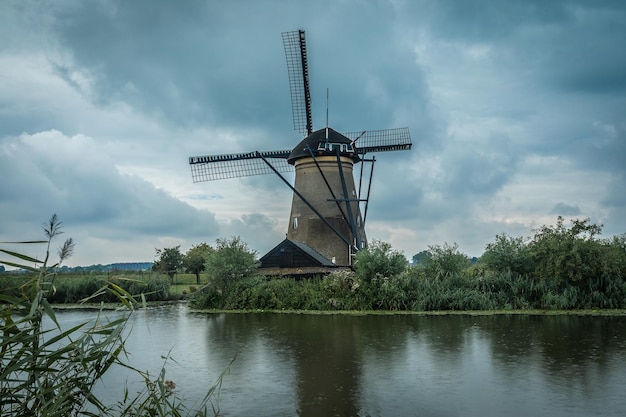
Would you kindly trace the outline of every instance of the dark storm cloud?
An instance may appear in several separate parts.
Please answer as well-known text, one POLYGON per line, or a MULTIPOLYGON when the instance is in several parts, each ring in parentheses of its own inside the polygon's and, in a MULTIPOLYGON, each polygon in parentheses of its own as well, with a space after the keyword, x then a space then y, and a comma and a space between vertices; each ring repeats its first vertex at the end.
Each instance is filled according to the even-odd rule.
POLYGON ((566 216, 577 216, 581 214, 581 209, 577 206, 573 206, 562 202, 558 202, 552 209, 550 213, 555 215, 566 216))
POLYGON ((582 0, 578 1, 562 0, 545 1, 541 0, 513 0, 505 2, 494 0, 468 0, 463 2, 447 1, 442 2, 436 1, 415 2, 406 5, 411 9, 411 13, 407 13, 407 17, 420 17, 424 20, 419 23, 430 25, 430 29, 439 35, 447 38, 465 41, 486 40, 504 42, 508 41, 524 28, 557 28, 570 23, 582 17, 593 18, 594 14, 611 14, 625 9, 622 2, 618 0, 611 0, 590 2, 582 0), (421 8, 423 13, 417 14, 421 8), (592 15, 583 16, 587 13, 592 15))
POLYGON ((13 181, 1 181, 0 205, 8 211, 8 205, 12 207, 12 227, 3 232, 17 235, 35 219, 44 219, 56 212, 66 223, 76 227, 92 227, 99 224, 106 224, 95 232, 104 238, 127 238, 138 234, 154 236, 203 236, 217 233, 217 226, 212 214, 194 209, 137 177, 120 175, 106 157, 83 151, 90 149, 94 144, 91 139, 84 137, 67 138, 58 132, 47 132, 33 136, 23 136, 21 140, 0 148, 0 154, 4 163, 0 165, 0 176, 13 181))
MULTIPOLYGON (((280 41, 280 30, 254 26, 246 27, 245 18, 236 11, 240 6, 218 2, 195 1, 187 2, 184 6, 170 1, 140 2, 111 1, 107 2, 76 2, 61 8, 56 19, 55 30, 61 42, 70 48, 77 65, 92 70, 98 80, 98 99, 104 102, 123 98, 171 122, 197 125, 209 122, 221 124, 256 124, 269 120, 277 123, 275 105, 265 105, 276 94, 275 83, 269 80, 280 76, 283 80, 281 92, 284 96, 281 121, 288 127, 289 106, 286 74, 280 41)), ((264 8, 257 2, 247 2, 247 14, 264 8)))
POLYGON ((447 171, 445 175, 449 176, 441 186, 450 199, 464 195, 469 195, 479 200, 491 195, 507 183, 515 172, 519 154, 511 140, 505 137, 492 137, 475 145, 469 144, 455 148, 455 152, 450 154, 451 158, 446 161, 447 171))
POLYGON ((302 138, 293 129, 287 72, 280 32, 306 29, 315 128, 326 124, 326 88, 330 90, 329 124, 340 132, 409 126, 414 144, 412 152, 378 153, 367 222, 383 237, 405 247, 456 241, 472 245, 475 256, 497 232, 514 234, 550 220, 554 210, 603 221, 606 233, 623 233, 626 180, 625 99, 626 52, 626 3, 615 1, 365 1, 166 1, 4 1, 0 9, 0 59, 0 171, 12 181, 3 185, 0 210, 7 218, 38 224, 54 209, 70 214, 63 219, 110 241, 122 235, 129 245, 161 246, 210 241, 219 236, 241 235, 254 248, 272 246, 284 237, 291 197, 289 189, 273 175, 215 184, 191 184, 186 158, 191 155, 291 148, 302 138), (56 155, 62 148, 63 158, 45 158, 41 155, 56 155))
MULTIPOLYGON (((168 120, 196 125, 206 123, 271 126, 282 135, 291 135, 291 113, 285 59, 279 32, 301 28, 298 14, 307 12, 306 7, 276 7, 266 26, 253 17, 267 12, 261 2, 230 3, 195 1, 187 3, 185 7, 169 2, 124 2, 77 2, 59 9, 55 23, 55 30, 63 44, 69 47, 77 66, 89 69, 97 78, 97 97, 105 102, 122 97, 168 120), (281 20, 283 14, 294 15, 281 20)), ((343 130, 388 128, 395 123, 388 100, 402 100, 408 106, 422 93, 423 83, 409 47, 388 42, 390 29, 378 28, 374 33, 363 18, 343 20, 330 18, 327 24, 335 26, 331 32, 311 24, 307 31, 315 128, 324 127, 326 88, 330 89, 330 120, 343 130), (369 115, 365 124, 363 114, 369 115), (408 76, 407 69, 415 72, 408 76), (347 47, 356 44, 358 49, 347 47)), ((381 10, 392 16, 391 8, 364 5, 360 13, 374 16, 381 10)))

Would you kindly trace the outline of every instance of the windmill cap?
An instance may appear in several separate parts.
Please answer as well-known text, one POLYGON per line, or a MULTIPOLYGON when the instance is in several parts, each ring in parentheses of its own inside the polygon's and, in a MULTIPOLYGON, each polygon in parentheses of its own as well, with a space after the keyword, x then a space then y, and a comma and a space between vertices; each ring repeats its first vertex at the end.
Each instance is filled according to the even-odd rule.
POLYGON ((339 148, 340 156, 351 158, 355 162, 361 161, 352 142, 349 138, 328 127, 328 140, 326 140, 326 128, 322 128, 312 133, 301 141, 291 152, 287 160, 288 163, 293 165, 296 160, 307 157, 311 157, 311 150, 315 156, 322 155, 336 155, 339 148))

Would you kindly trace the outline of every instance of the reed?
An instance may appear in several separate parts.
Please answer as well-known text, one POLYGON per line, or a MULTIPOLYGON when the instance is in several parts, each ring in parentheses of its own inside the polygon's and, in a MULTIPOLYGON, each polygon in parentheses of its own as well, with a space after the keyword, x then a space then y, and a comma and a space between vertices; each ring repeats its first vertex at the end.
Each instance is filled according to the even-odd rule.
MULTIPOLYGON (((80 292, 92 284, 95 291, 88 299, 110 294, 129 311, 127 315, 112 321, 100 316, 95 322, 79 324, 69 329, 63 329, 58 322, 50 300, 58 291, 57 273, 62 261, 71 255, 74 243, 70 238, 58 249, 59 262, 50 264, 50 247, 53 239, 62 233, 60 220, 54 214, 44 228, 47 239, 42 241, 16 242, 27 244, 45 244, 47 249, 43 261, 24 254, 0 248, 0 254, 9 258, 1 263, 29 271, 31 275, 2 279, 2 291, 0 295, 0 331, 2 335, 0 347, 0 415, 5 416, 144 416, 170 416, 219 414, 219 408, 213 400, 221 385, 223 373, 194 410, 187 408, 176 393, 174 383, 165 379, 165 365, 156 378, 135 369, 124 361, 125 330, 128 318, 138 303, 137 298, 113 280, 104 282, 92 279, 86 284, 79 285, 69 279, 64 285, 64 299, 81 297, 80 292), (134 395, 124 392, 121 401, 114 405, 104 404, 92 392, 93 386, 115 363, 139 374, 145 381, 146 389, 134 395), (43 326, 44 318, 54 325, 49 329, 43 326)), ((151 292, 156 294, 160 289, 157 284, 145 283, 151 292)), ((146 297, 142 295, 141 299, 145 305, 146 297)))

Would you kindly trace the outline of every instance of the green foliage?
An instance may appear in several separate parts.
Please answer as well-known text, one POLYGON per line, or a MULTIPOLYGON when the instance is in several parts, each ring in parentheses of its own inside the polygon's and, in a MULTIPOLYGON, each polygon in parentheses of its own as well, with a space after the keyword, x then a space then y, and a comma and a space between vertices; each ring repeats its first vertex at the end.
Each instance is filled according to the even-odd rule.
POLYGON ((407 262, 405 256, 400 252, 393 250, 390 244, 375 239, 367 248, 357 252, 354 264, 354 268, 357 276, 363 283, 368 283, 377 278, 390 277, 399 274, 405 270, 407 266, 407 262))
POLYGON ((353 301, 349 298, 350 291, 341 284, 337 285, 336 277, 315 278, 302 280, 297 280, 288 277, 282 278, 268 278, 256 275, 242 278, 233 282, 227 290, 223 292, 212 285, 206 287, 193 294, 192 305, 197 308, 252 310, 335 310, 348 309, 353 301))
POLYGON ((192 273, 196 276, 196 284, 200 284, 200 275, 205 269, 205 264, 209 256, 213 250, 207 243, 201 243, 193 246, 187 252, 184 257, 182 265, 187 272, 192 273))
POLYGON ((296 280, 287 278, 248 277, 236 281, 228 288, 214 284, 198 292, 192 302, 199 308, 291 310, 305 309, 320 310, 416 310, 569 309, 626 308, 626 234, 607 240, 596 239, 601 228, 586 221, 573 221, 572 228, 567 228, 560 217, 555 227, 542 227, 528 244, 524 238, 515 238, 504 234, 496 236, 495 241, 487 245, 485 253, 478 264, 472 265, 468 257, 460 252, 457 245, 430 246, 416 266, 407 268, 403 255, 393 250, 389 244, 376 242, 357 254, 354 271, 338 270, 322 278, 296 280))
MULTIPOLYGON (((9 255, 11 260, 0 260, 4 264, 31 271, 31 276, 13 279, 0 295, 0 331, 2 335, 0 352, 0 416, 39 416, 43 417, 95 415, 106 416, 156 416, 207 415, 209 403, 215 415, 219 412, 210 401, 221 385, 222 375, 200 403, 200 410, 190 411, 181 402, 174 391, 175 384, 164 379, 164 367, 156 380, 151 380, 148 375, 131 367, 123 362, 125 340, 122 335, 127 323, 128 316, 112 321, 99 318, 94 322, 79 324, 69 329, 62 329, 48 298, 55 293, 55 279, 62 261, 71 255, 74 245, 70 238, 58 249, 59 262, 49 266, 50 245, 53 239, 61 233, 61 223, 54 214, 43 230, 48 240, 11 243, 47 243, 46 255, 43 261, 24 254, 0 248, 1 255, 9 255), (146 382, 146 390, 133 397, 126 391, 122 401, 115 406, 104 405, 92 392, 93 386, 110 368, 114 363, 139 373, 146 382), (54 325, 50 328, 43 328, 44 316, 54 325)), ((106 292, 115 296, 131 313, 137 301, 129 292, 114 282, 108 282, 94 293, 94 297, 106 292)))
POLYGON ((242 242, 239 236, 235 236, 230 239, 217 239, 215 248, 209 252, 205 265, 205 270, 208 275, 211 282, 220 290, 227 290, 230 284, 237 280, 250 275, 258 268, 257 252, 249 249, 246 243, 242 242))
POLYGON ((362 285, 355 272, 348 270, 337 270, 326 276, 321 281, 321 292, 320 296, 327 304, 326 308, 333 310, 347 310, 368 309, 369 298, 363 295, 369 292, 366 290, 367 285, 362 285))
POLYGON ((180 250, 180 245, 176 246, 176 247, 160 249, 155 249, 157 258, 154 263, 152 269, 156 271, 160 271, 167 274, 170 278, 172 283, 174 276, 182 266, 184 257, 180 250))
POLYGON ((414 265, 418 265, 426 263, 432 256, 432 255, 427 249, 416 254, 412 257, 412 262, 414 265))
POLYGON ((532 270, 532 265, 528 248, 523 237, 512 237, 505 234, 496 235, 495 241, 486 245, 485 253, 481 256, 480 261, 487 269, 497 273, 505 273, 510 272, 514 274, 529 274, 532 270))
POLYGON ((448 276, 460 274, 465 269, 470 267, 471 263, 467 255, 460 253, 457 244, 449 245, 447 242, 442 245, 433 245, 428 247, 431 257, 423 263, 423 268, 425 269, 427 276, 434 278, 440 279, 448 276))
MULTIPOLYGON (((113 283, 136 298, 143 298, 147 301, 166 301, 170 299, 170 292, 171 284, 167 277, 151 273, 124 274, 126 276, 110 276, 106 274, 87 275, 81 274, 60 274, 56 273, 51 290, 47 295, 47 300, 54 304, 74 304, 86 301, 93 302, 107 302, 114 303, 119 301, 115 295, 102 289, 113 283)), ((36 277, 32 274, 4 276, 0 281, 0 293, 17 297, 21 296, 21 287, 36 277)))
POLYGON ((605 245, 594 237, 601 232, 602 227, 594 224, 589 224, 589 219, 581 220, 572 220, 572 225, 569 229, 565 226, 563 217, 559 216, 555 226, 543 226, 535 231, 535 235, 529 246, 530 255, 533 262, 535 276, 542 279, 553 279, 564 284, 576 284, 588 279, 596 279, 600 277, 606 265, 604 257, 605 253, 605 245))
POLYGON ((152 377, 148 372, 136 371, 142 379, 145 387, 133 397, 126 392, 122 400, 107 409, 107 415, 114 416, 144 416, 148 417, 157 416, 169 417, 188 416, 200 417, 209 415, 208 405, 211 405, 211 413, 215 416, 220 415, 219 403, 213 401, 214 397, 219 395, 224 377, 230 373, 230 367, 235 359, 231 363, 219 376, 216 383, 210 387, 204 397, 200 400, 198 409, 194 410, 188 408, 176 392, 176 383, 166 378, 165 366, 170 357, 165 357, 165 363, 156 377, 152 377))

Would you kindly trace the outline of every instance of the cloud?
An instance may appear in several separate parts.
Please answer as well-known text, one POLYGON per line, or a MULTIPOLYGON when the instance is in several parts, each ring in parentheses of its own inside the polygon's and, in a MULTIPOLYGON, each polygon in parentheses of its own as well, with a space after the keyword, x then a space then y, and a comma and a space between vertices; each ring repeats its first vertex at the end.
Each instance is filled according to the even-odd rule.
POLYGON ((553 208, 550 212, 552 214, 562 216, 576 216, 581 214, 581 211, 579 207, 566 204, 562 202, 558 202, 553 208))
POLYGON ((115 162, 93 139, 83 135, 67 136, 57 131, 48 131, 30 135, 25 134, 11 140, 5 139, 0 147, 0 157, 4 163, 0 165, 0 176, 12 179, 1 183, 0 211, 12 214, 11 221, 1 233, 13 240, 31 239, 37 236, 26 236, 38 230, 39 223, 55 212, 71 229, 89 228, 90 237, 112 242, 130 240, 136 236, 151 237, 156 241, 169 237, 185 239, 210 236, 218 234, 218 226, 212 213, 196 209, 182 202, 138 177, 120 174, 115 167, 115 162))
POLYGON ((463 1, 315 2, 278 0, 271 9, 259 1, 218 2, 120 1, 7 1, 0 9, 0 61, 0 175, 0 214, 11 221, 0 226, 1 235, 40 234, 39 224, 55 211, 79 240, 75 262, 150 260, 155 247, 180 244, 183 249, 202 241, 238 235, 261 253, 285 237, 292 192, 274 175, 192 184, 188 156, 292 148, 302 137, 293 131, 286 65, 280 31, 306 29, 315 128, 326 125, 326 93, 329 89, 329 124, 340 132, 409 126, 414 144, 412 152, 377 153, 367 220, 368 237, 386 240, 408 253, 426 249, 426 245, 457 242, 461 250, 478 256, 497 233, 523 234, 543 224, 553 224, 558 211, 604 223, 606 235, 624 233, 626 174, 625 106, 626 56, 621 52, 626 35, 626 7, 621 1, 463 1))

